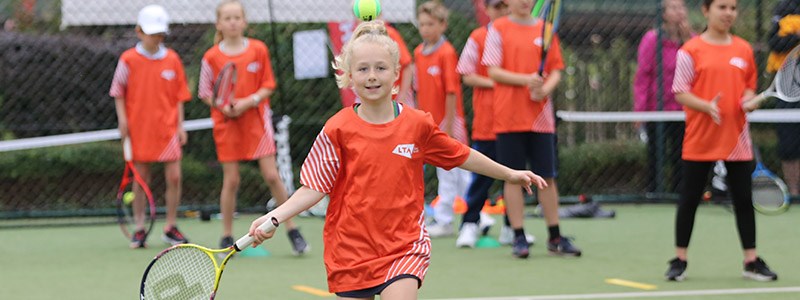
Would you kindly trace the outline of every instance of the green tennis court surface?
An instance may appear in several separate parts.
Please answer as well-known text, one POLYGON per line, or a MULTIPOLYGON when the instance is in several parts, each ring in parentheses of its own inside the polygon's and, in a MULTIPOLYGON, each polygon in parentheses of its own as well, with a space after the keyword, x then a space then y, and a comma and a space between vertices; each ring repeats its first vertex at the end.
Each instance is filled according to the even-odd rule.
MULTIPOLYGON (((700 207, 691 246, 687 281, 678 283, 664 281, 663 274, 672 255, 674 205, 626 205, 603 207, 617 210, 617 219, 562 220, 562 232, 576 238, 575 242, 585 251, 582 258, 548 257, 543 241, 546 237, 543 219, 526 219, 526 228, 537 236, 537 243, 532 249, 532 257, 526 260, 512 258, 509 247, 486 249, 455 249, 455 238, 433 239, 433 261, 419 296, 423 299, 782 299, 800 299, 800 261, 796 253, 800 247, 797 230, 800 225, 800 211, 795 209, 779 216, 757 216, 759 253, 780 276, 778 282, 762 283, 741 279, 742 257, 734 222, 734 216, 722 207, 705 205, 700 207)), ((143 250, 130 250, 116 225, 0 230, 1 299, 136 299, 142 272, 153 256, 166 246, 155 233, 149 240, 150 248, 143 250)), ((235 257, 226 267, 217 299, 334 299, 327 292, 322 253, 321 234, 323 220, 315 218, 298 218, 302 231, 312 246, 312 253, 303 257, 293 257, 283 227, 267 246, 270 256, 235 257)), ((220 221, 203 222, 193 219, 182 219, 179 224, 192 242, 216 248, 221 228, 220 221)), ((237 218, 236 232, 244 232, 254 216, 245 215, 237 218)), ((490 234, 495 237, 500 227, 495 225, 490 234)))

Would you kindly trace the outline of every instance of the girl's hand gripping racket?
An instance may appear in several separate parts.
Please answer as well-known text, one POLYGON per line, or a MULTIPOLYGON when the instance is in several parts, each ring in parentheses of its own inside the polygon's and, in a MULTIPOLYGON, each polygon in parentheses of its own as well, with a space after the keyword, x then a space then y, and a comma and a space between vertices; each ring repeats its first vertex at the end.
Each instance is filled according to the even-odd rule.
POLYGON ((117 221, 125 237, 130 240, 135 236, 137 243, 132 242, 131 246, 136 248, 144 246, 144 242, 153 228, 156 217, 156 206, 150 188, 140 175, 134 166, 132 158, 132 150, 131 143, 129 138, 123 138, 123 152, 125 163, 124 172, 118 190, 116 202, 117 210, 117 221), (135 197, 132 187, 134 181, 140 186, 148 203, 143 203, 134 201, 135 197), (131 223, 135 224, 136 231, 132 232, 129 227, 131 223), (135 212, 142 212, 138 214, 135 212))
POLYGON ((800 101, 800 46, 796 46, 786 57, 781 67, 775 75, 771 84, 766 90, 744 103, 743 107, 749 107, 754 108, 758 107, 761 102, 770 97, 775 97, 781 100, 789 102, 795 102, 800 101))
POLYGON ((756 166, 752 176, 752 198, 754 208, 760 213, 768 215, 774 215, 782 213, 788 210, 790 205, 790 195, 787 187, 782 180, 763 165, 759 151, 754 146, 754 152, 756 159, 756 166))
POLYGON ((231 110, 233 107, 233 101, 235 94, 235 86, 237 78, 236 71, 237 70, 236 66, 233 62, 229 62, 221 69, 214 84, 213 95, 214 106, 222 113, 227 106, 231 110))
MULTIPOLYGON (((142 278, 140 289, 140 299, 171 299, 178 300, 201 299, 214 299, 226 264, 235 253, 241 251, 252 244, 254 240, 252 236, 244 235, 231 246, 225 249, 211 249, 193 244, 181 244, 170 247, 156 255, 147 267, 142 278), (217 262, 217 257, 223 258, 221 264, 217 262)), ((265 222, 257 229, 266 232, 275 230, 279 224, 277 219, 272 218, 270 222, 265 222)))

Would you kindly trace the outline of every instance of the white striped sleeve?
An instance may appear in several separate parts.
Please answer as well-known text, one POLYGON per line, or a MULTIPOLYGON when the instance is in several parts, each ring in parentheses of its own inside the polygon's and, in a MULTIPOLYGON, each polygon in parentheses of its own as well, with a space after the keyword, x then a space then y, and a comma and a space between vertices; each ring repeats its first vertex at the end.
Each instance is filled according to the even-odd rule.
POLYGON ((127 89, 129 70, 127 64, 123 60, 119 60, 115 71, 110 90, 109 95, 115 98, 123 98, 127 89))
POLYGON ((477 71, 477 64, 480 63, 478 60, 479 59, 478 46, 474 39, 470 37, 467 42, 462 52, 457 65, 456 69, 458 73, 462 75, 466 75, 475 74, 477 71))
POLYGON ((331 193, 340 167, 340 162, 335 147, 323 128, 317 137, 312 147, 301 168, 300 179, 301 184, 321 193, 331 193))
POLYGON ((200 75, 198 85, 198 97, 202 99, 213 98, 213 72, 207 60, 203 59, 201 65, 200 75))
POLYGON ((481 63, 486 66, 501 66, 503 61, 502 44, 502 39, 499 32, 493 26, 489 26, 489 27, 485 43, 485 47, 481 63))
POLYGON ((692 58, 687 52, 683 50, 678 50, 677 57, 676 68, 672 90, 675 94, 688 92, 691 91, 691 86, 695 76, 694 71, 694 63, 692 58))

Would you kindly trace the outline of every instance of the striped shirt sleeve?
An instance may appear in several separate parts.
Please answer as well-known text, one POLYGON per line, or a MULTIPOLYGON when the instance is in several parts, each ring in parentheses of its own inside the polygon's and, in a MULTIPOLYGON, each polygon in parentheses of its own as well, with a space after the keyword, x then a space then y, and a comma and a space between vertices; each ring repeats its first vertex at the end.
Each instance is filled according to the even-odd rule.
POLYGON ((456 69, 458 73, 462 75, 467 75, 474 74, 478 71, 476 67, 479 62, 478 45, 473 38, 469 38, 462 52, 457 65, 456 69))
POLYGON ((679 50, 677 54, 677 59, 673 85, 672 90, 674 94, 689 92, 691 91, 691 86, 695 76, 694 71, 694 63, 692 58, 687 52, 683 50, 679 50))
POLYGON ((487 35, 485 43, 485 47, 483 55, 482 64, 486 66, 501 66, 503 61, 502 60, 502 39, 500 35, 499 31, 496 30, 494 26, 490 26, 487 35))
POLYGON ((111 88, 109 94, 111 97, 118 98, 124 97, 127 88, 129 71, 127 64, 124 60, 119 60, 118 64, 116 68, 112 82, 111 88))
POLYGON ((213 71, 210 65, 207 60, 203 59, 202 61, 199 80, 198 87, 198 97, 202 99, 213 98, 213 71))
POLYGON ((300 179, 301 184, 321 193, 330 193, 333 189, 340 165, 340 161, 333 142, 325 132, 324 127, 317 137, 312 147, 301 168, 300 179))

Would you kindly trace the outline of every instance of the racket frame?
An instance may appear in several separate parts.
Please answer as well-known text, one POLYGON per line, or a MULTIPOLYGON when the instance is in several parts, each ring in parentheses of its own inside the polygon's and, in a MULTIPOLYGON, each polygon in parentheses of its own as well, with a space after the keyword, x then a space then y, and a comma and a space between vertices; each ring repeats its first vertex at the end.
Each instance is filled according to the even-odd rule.
POLYGON ((766 167, 762 162, 760 153, 757 148, 754 147, 754 154, 756 162, 755 168, 752 174, 753 185, 755 186, 755 183, 758 178, 766 177, 780 189, 783 195, 783 203, 778 208, 774 209, 759 204, 759 202, 754 198, 752 199, 754 208, 760 213, 767 215, 776 215, 785 212, 790 208, 791 198, 788 188, 782 179, 768 169, 766 167))
MULTIPOLYGON (((540 11, 536 9, 533 10, 532 14, 536 13, 535 17, 540 17, 539 14, 541 12, 542 23, 541 42, 541 59, 538 70, 539 76, 543 76, 547 56, 553 40, 555 37, 557 32, 560 19, 562 0, 543 0, 540 11)), ((536 6, 540 6, 538 2, 536 6)))
MULTIPOLYGON (((148 284, 147 279, 150 272, 159 260, 161 258, 173 250, 183 248, 196 249, 206 254, 210 259, 215 269, 215 276, 212 290, 209 296, 211 300, 215 298, 223 272, 227 263, 234 254, 243 250, 253 243, 254 238, 248 234, 243 236, 230 247, 223 249, 212 249, 194 244, 180 244, 172 246, 162 251, 156 255, 148 265, 143 274, 140 286, 140 300, 146 300, 145 291, 148 284), (215 256, 221 254, 226 254, 220 264, 215 256)), ((269 222, 265 222, 256 229, 265 232, 274 231, 279 225, 278 219, 272 217, 269 222)))
POLYGON ((141 188, 144 193, 147 204, 149 219, 145 228, 145 241, 154 227, 156 216, 156 205, 151 190, 147 184, 139 174, 135 167, 132 157, 132 147, 129 137, 123 140, 123 153, 125 164, 123 175, 118 188, 116 200, 117 210, 117 222, 125 238, 130 241, 133 233, 130 230, 129 223, 133 222, 135 225, 135 217, 133 213, 133 207, 129 210, 124 200, 124 196, 128 186, 136 182, 141 188))
POLYGON ((237 68, 234 62, 228 62, 223 67, 218 74, 213 87, 213 95, 214 107, 221 111, 225 105, 229 105, 232 109, 233 105, 233 101, 235 93, 235 86, 237 79, 237 68), (224 92, 226 88, 228 90, 228 94, 221 99, 220 93, 224 92), (225 79, 230 76, 229 80, 225 79))

